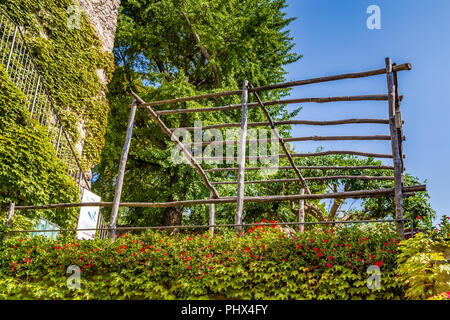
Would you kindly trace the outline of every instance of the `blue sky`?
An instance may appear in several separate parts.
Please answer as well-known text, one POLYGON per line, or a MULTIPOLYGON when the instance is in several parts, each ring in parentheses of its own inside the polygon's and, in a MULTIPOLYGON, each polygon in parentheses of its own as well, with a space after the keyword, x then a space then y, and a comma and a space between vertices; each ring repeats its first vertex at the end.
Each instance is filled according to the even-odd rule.
MULTIPOLYGON (((343 73, 365 71, 384 67, 386 56, 398 64, 411 62, 413 70, 399 72, 399 93, 405 95, 401 107, 406 139, 404 143, 405 165, 407 172, 426 181, 432 204, 438 215, 449 214, 450 201, 449 186, 450 175, 447 166, 450 155, 450 108, 449 104, 450 78, 450 0, 421 1, 401 0, 372 1, 350 0, 343 1, 325 0, 287 0, 289 6, 285 10, 289 17, 296 17, 289 27, 296 46, 294 50, 305 57, 288 67, 287 80, 296 80, 343 73), (381 30, 369 30, 365 24, 369 15, 366 11, 370 4, 381 8, 381 30)), ((386 102, 339 102, 327 104, 302 104, 303 109, 297 118, 313 120, 356 118, 387 118, 388 107, 386 102)), ((335 82, 298 87, 292 91, 291 97, 315 97, 372 94, 386 94, 386 76, 377 76, 369 78, 335 82)), ((295 126, 293 136, 320 135, 356 135, 389 134, 389 127, 385 125, 360 125, 356 124, 331 127, 295 126)), ((355 150, 382 153, 392 153, 389 141, 369 142, 299 142, 294 145, 297 152, 311 152, 321 145, 327 150, 355 150)))

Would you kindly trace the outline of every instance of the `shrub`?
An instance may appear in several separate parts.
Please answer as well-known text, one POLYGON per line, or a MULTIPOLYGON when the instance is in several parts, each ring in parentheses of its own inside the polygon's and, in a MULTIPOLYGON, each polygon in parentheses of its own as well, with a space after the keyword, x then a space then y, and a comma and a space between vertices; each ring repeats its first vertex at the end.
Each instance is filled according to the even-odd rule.
POLYGON ((450 245, 442 241, 434 241, 429 238, 424 233, 419 233, 412 238, 400 243, 400 253, 398 256, 398 282, 406 287, 405 297, 409 299, 422 299, 436 295, 444 291, 450 291, 450 266, 446 262, 443 255, 442 250, 450 249, 450 245))
POLYGON ((288 236, 273 222, 272 227, 257 226, 243 236, 217 236, 212 238, 207 234, 169 236, 163 233, 149 231, 140 235, 127 234, 113 242, 106 240, 80 241, 68 236, 52 240, 40 237, 30 238, 11 238, 0 245, 0 299, 22 298, 45 299, 400 299, 404 294, 400 284, 394 281, 398 240, 395 234, 376 234, 364 233, 356 228, 344 228, 336 231, 317 229, 293 236, 288 236), (66 271, 69 265, 78 265, 81 270, 81 289, 71 290, 66 287, 67 276, 66 271), (381 288, 370 290, 366 284, 369 276, 366 269, 372 265, 380 266, 381 272, 381 288))

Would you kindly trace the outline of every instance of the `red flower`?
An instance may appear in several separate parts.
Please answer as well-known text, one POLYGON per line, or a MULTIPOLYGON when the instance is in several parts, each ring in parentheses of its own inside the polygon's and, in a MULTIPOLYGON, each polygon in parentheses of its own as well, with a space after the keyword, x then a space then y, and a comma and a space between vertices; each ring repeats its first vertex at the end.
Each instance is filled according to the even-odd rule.
POLYGON ((383 264, 383 262, 381 261, 376 261, 375 264, 376 266, 381 267, 383 264))
POLYGON ((329 256, 328 259, 329 260, 333 260, 335 258, 333 256, 329 256))
POLYGON ((17 265, 17 262, 13 262, 12 264, 13 266, 17 265))
POLYGON ((311 249, 315 252, 318 252, 320 250, 317 248, 313 248, 311 249))
POLYGON ((190 270, 192 269, 192 266, 188 266, 187 269, 190 270))
POLYGON ((301 249, 303 247, 299 244, 296 248, 297 249, 301 249))
POLYGON ((124 258, 125 261, 129 261, 129 258, 124 258))
POLYGON ((30 261, 29 257, 28 259, 27 257, 24 261, 25 263, 29 263, 30 261))
POLYGON ((375 258, 376 256, 377 255, 373 254, 369 257, 371 258, 375 258))
POLYGON ((11 267, 11 271, 14 271, 15 267, 11 267))
POLYGON ((318 254, 317 252, 317 255, 319 258, 323 256, 323 254, 319 252, 318 254))
POLYGON ((231 258, 229 258, 228 261, 230 261, 230 262, 234 260, 231 258))
POLYGON ((329 241, 329 239, 324 239, 324 243, 328 243, 329 241))
POLYGON ((269 220, 264 219, 260 222, 265 223, 269 222, 267 221, 269 220))
POLYGON ((201 279, 201 276, 199 275, 198 274, 197 279, 201 279))
POLYGON ((326 265, 329 269, 330 267, 331 269, 332 265, 331 263, 327 263, 326 265))
POLYGON ((314 239, 309 239, 309 240, 312 244, 314 241, 314 239))
POLYGON ((422 218, 422 217, 418 215, 417 218, 419 220, 423 219, 422 218))

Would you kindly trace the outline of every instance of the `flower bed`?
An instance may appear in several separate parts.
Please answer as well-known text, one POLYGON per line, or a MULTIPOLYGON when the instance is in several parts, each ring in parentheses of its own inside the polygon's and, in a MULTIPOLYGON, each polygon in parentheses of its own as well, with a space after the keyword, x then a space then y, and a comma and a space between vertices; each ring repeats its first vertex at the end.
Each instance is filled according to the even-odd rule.
POLYGON ((289 238, 278 226, 258 226, 240 238, 233 235, 211 237, 206 234, 168 236, 159 232, 150 232, 140 235, 125 235, 114 242, 106 240, 80 241, 67 237, 56 240, 49 240, 41 237, 24 239, 9 239, 0 246, 0 298, 71 299, 187 299, 191 298, 212 299, 397 299, 403 297, 403 289, 394 279, 395 275, 398 240, 394 234, 376 232, 368 233, 356 228, 345 228, 339 231, 315 229, 289 238), (81 289, 69 289, 66 284, 70 275, 65 272, 70 265, 80 266, 81 289), (369 289, 366 282, 371 276, 367 271, 368 266, 379 266, 381 273, 380 289, 369 289))

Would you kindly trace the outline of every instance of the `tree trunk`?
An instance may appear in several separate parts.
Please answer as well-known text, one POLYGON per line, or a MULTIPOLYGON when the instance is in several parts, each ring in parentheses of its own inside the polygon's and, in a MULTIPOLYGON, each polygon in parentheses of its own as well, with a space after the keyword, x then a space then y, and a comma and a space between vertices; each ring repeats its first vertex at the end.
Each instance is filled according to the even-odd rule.
MULTIPOLYGON (((164 211, 162 224, 165 226, 178 226, 182 224, 182 219, 183 207, 169 207, 164 211)), ((172 186, 177 183, 179 179, 178 171, 176 168, 170 178, 170 185, 172 186)), ((178 192, 179 198, 183 199, 186 192, 184 188, 178 192)), ((171 234, 179 233, 179 228, 172 230, 171 234)), ((169 202, 175 200, 172 193, 168 200, 169 202)))

